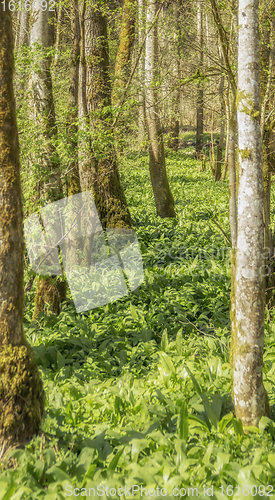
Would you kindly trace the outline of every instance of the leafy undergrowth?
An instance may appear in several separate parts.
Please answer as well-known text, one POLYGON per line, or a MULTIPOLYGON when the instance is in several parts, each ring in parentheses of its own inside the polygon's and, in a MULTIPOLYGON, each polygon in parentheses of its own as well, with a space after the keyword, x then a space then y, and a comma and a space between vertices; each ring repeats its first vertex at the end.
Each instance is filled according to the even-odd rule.
MULTIPOLYGON (((143 284, 129 295, 111 304, 80 314, 75 312, 72 300, 66 302, 59 317, 42 315, 32 322, 34 288, 28 295, 25 314, 25 332, 34 349, 43 380, 47 401, 42 433, 23 450, 15 449, 9 453, 9 469, 3 465, 0 480, 0 500, 34 499, 55 500, 69 498, 153 498, 210 497, 218 499, 267 498, 275 493, 275 428, 272 420, 263 417, 258 428, 251 428, 249 434, 244 434, 241 423, 234 418, 231 397, 232 375, 229 363, 230 333, 229 309, 230 305, 230 257, 225 234, 229 235, 227 183, 214 183, 208 172, 200 172, 191 148, 167 156, 167 166, 176 206, 177 220, 163 220, 156 217, 148 170, 148 156, 128 158, 122 170, 122 177, 143 256, 145 278, 143 284)), ((275 404, 273 374, 275 367, 275 323, 271 314, 266 325, 266 341, 264 378, 271 406, 275 404)))

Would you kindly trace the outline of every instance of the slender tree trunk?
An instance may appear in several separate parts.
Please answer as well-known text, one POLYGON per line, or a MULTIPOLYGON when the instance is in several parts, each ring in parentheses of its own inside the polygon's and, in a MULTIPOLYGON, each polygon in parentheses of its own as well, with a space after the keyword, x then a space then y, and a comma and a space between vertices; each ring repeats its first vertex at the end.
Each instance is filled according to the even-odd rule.
POLYGON ((69 170, 67 178, 67 194, 70 196, 81 192, 80 183, 78 164, 77 149, 78 144, 77 139, 78 128, 76 123, 78 115, 78 80, 79 68, 80 46, 80 32, 78 8, 78 0, 74 0, 71 4, 71 12, 70 16, 71 20, 72 44, 71 55, 69 94, 69 101, 68 105, 69 111, 67 119, 67 136, 69 141, 70 153, 70 159, 69 170))
POLYGON ((114 105, 118 105, 121 99, 127 80, 128 68, 134 39, 136 19, 136 8, 137 0, 124 0, 122 16, 122 20, 118 50, 115 63, 115 78, 112 95, 112 100, 114 105))
POLYGON ((111 106, 111 88, 109 72, 109 52, 106 20, 100 8, 93 4, 88 10, 85 22, 86 52, 87 78, 86 86, 87 92, 87 109, 89 114, 91 137, 91 155, 89 184, 85 181, 80 170, 80 178, 82 189, 92 189, 93 194, 98 213, 103 227, 131 227, 131 219, 118 170, 113 138, 111 106))
POLYGON ((86 0, 81 0, 79 17, 80 29, 80 61, 79 68, 78 91, 78 118, 79 122, 78 153, 78 165, 81 191, 86 191, 91 189, 92 180, 91 180, 90 157, 90 140, 87 128, 87 111, 86 88, 86 66, 85 43, 85 22, 86 0))
POLYGON ((28 44, 29 40, 29 24, 30 12, 25 10, 21 10, 20 12, 19 10, 20 15, 19 20, 20 20, 18 38, 18 43, 17 50, 20 50, 20 47, 24 44, 28 44))
POLYGON ((172 101, 173 114, 170 132, 169 144, 168 147, 176 151, 178 150, 179 136, 180 100, 180 89, 179 85, 180 77, 180 60, 181 56, 180 45, 180 20, 179 5, 174 4, 173 7, 174 13, 175 31, 174 36, 175 52, 176 52, 173 67, 175 79, 177 87, 174 93, 172 101))
POLYGON ((61 38, 62 16, 63 18, 64 12, 62 3, 58 6, 57 23, 56 31, 55 48, 54 67, 56 67, 58 63, 59 57, 60 46, 61 38))
MULTIPOLYGON (((143 143, 145 135, 146 120, 145 111, 145 106, 144 83, 144 65, 145 61, 144 56, 144 49, 140 58, 138 68, 139 91, 138 98, 139 103, 138 112, 138 142, 140 146, 143 143)), ((144 0, 138 0, 138 47, 140 47, 142 43, 144 35, 144 21, 145 17, 144 0)))
MULTIPOLYGON (((199 82, 197 92, 197 117, 196 140, 196 154, 197 158, 202 158, 203 136, 203 84, 199 82)), ((199 49, 199 57, 198 66, 201 71, 203 67, 203 21, 201 0, 197 0, 197 37, 199 49)))
MULTIPOLYGON (((43 58, 35 53, 36 60, 31 72, 30 85, 32 92, 32 102, 30 103, 31 117, 32 121, 37 125, 38 132, 44 148, 44 153, 42 157, 36 160, 40 167, 40 180, 37 187, 40 202, 49 203, 57 200, 62 197, 59 161, 57 159, 57 155, 53 141, 57 132, 56 127, 50 68, 50 60, 46 57, 43 58), (41 180, 41 172, 43 177, 41 180)), ((58 315, 60 310, 60 303, 65 297, 65 287, 64 282, 57 282, 52 276, 46 279, 39 277, 37 279, 37 292, 35 298, 35 304, 34 317, 44 310, 47 302, 53 312, 58 315)), ((37 42, 44 50, 48 47, 49 41, 49 11, 45 11, 32 9, 30 21, 30 45, 33 49, 37 42)))
MULTIPOLYGON (((174 205, 174 201, 172 193, 170 189, 166 171, 165 156, 162 131, 160 123, 158 107, 157 106, 157 94, 154 87, 157 75, 158 67, 157 40, 157 24, 156 22, 148 35, 146 41, 145 74, 146 98, 146 110, 150 145, 149 146, 149 163, 150 173, 157 213, 161 217, 175 217, 174 205)), ((155 17, 157 6, 156 0, 149 0, 147 8, 147 27, 151 25, 155 17)))
POLYGON ((225 103, 226 121, 226 138, 225 155, 224 160, 223 171, 221 180, 223 181, 227 178, 226 177, 228 170, 228 151, 229 133, 229 112, 227 108, 227 106, 225 103))
POLYGON ((230 194, 229 203, 229 216, 230 222, 231 236, 232 248, 236 248, 237 244, 237 207, 236 184, 236 176, 235 155, 235 151, 236 129, 237 125, 236 118, 236 110, 235 95, 231 96, 229 90, 228 101, 229 112, 228 135, 228 160, 229 182, 229 190, 230 194))
POLYGON ((38 368, 35 362, 33 351, 25 338, 23 330, 23 304, 24 300, 23 281, 23 219, 22 198, 20 181, 19 148, 13 89, 13 73, 14 69, 12 23, 11 14, 8 9, 4 10, 0 2, 0 85, 1 89, 0 100, 0 142, 2 146, 0 150, 0 261, 0 321, 1 325, 0 340, 0 459, 4 456, 10 447, 21 446, 28 443, 35 433, 36 435, 40 428, 45 398, 38 368))
POLYGON ((215 177, 215 181, 220 181, 221 177, 222 164, 222 160, 223 144, 224 140, 225 118, 225 106, 223 94, 224 80, 224 76, 222 76, 221 79, 219 91, 220 96, 221 112, 221 117, 220 132, 219 143, 217 149, 216 168, 215 177))
MULTIPOLYGON (((270 117, 270 112, 274 107, 274 97, 271 97, 274 60, 274 37, 275 19, 269 19, 270 14, 266 11, 267 18, 263 20, 262 39, 260 59, 261 99, 261 131, 263 142, 263 162, 264 184, 264 242, 266 281, 266 301, 269 307, 274 306, 274 287, 275 281, 274 250, 270 216, 271 186, 271 175, 274 170, 270 148, 271 136, 272 129, 274 125, 273 118, 266 119, 266 111, 270 117)), ((274 2, 270 7, 274 9, 274 2)))
MULTIPOLYGON (((29 45, 29 24, 30 12, 28 11, 22 10, 18 12, 18 17, 19 21, 18 26, 18 30, 16 40, 16 51, 20 53, 23 44, 29 45)), ((19 108, 18 99, 19 95, 23 96, 25 92, 25 76, 23 72, 19 72, 16 76, 15 86, 16 100, 16 105, 17 109, 19 108)))
POLYGON ((240 98, 237 112, 238 120, 239 156, 240 171, 239 177, 238 212, 238 233, 236 259, 235 301, 235 317, 232 322, 233 391, 235 412, 236 418, 240 418, 244 426, 252 425, 257 426, 261 417, 269 413, 268 399, 263 383, 262 371, 263 366, 264 326, 264 281, 263 270, 264 266, 263 247, 264 240, 263 223, 263 201, 264 197, 262 145, 260 120, 259 51, 258 0, 239 0, 239 33, 238 56, 238 87, 240 98))

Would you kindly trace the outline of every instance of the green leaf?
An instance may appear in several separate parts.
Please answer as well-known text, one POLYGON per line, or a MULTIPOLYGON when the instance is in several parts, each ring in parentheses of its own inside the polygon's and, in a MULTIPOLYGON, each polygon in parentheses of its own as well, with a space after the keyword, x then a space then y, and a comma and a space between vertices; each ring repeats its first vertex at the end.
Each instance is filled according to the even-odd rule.
POLYGON ((182 329, 178 331, 176 337, 176 347, 178 355, 182 355, 182 329))
POLYGON ((117 452, 111 461, 108 467, 108 470, 115 470, 116 467, 118 463, 120 458, 124 451, 124 446, 121 450, 117 451, 117 452))
POLYGON ((165 352, 166 350, 167 352, 168 344, 168 337, 166 328, 163 332, 161 342, 161 350, 165 352))
POLYGON ((234 417, 232 412, 228 414, 223 416, 219 423, 219 432, 223 433, 224 430, 227 425, 231 422, 234 417))
POLYGON ((188 418, 187 405, 185 401, 184 401, 182 405, 180 410, 179 421, 179 427, 178 432, 179 438, 184 440, 187 441, 188 437, 188 418))
POLYGON ((167 375, 168 374, 175 373, 175 368, 170 356, 163 352, 160 352, 159 354, 161 363, 167 375))
POLYGON ((241 421, 238 417, 238 419, 233 418, 233 424, 234 430, 237 436, 242 436, 244 435, 242 422, 241 421))
POLYGON ((201 391, 202 392, 200 387, 197 381, 193 375, 191 371, 186 364, 185 366, 184 364, 184 367, 191 379, 198 394, 201 395, 201 391))
POLYGON ((204 406, 207 417, 210 423, 214 428, 218 429, 219 421, 217 417, 211 407, 205 394, 201 394, 201 396, 204 406))

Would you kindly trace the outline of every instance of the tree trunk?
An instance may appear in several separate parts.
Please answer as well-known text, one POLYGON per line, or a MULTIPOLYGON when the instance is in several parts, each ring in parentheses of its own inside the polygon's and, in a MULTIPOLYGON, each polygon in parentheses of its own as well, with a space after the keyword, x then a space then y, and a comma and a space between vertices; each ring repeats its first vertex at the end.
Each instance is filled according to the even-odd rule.
MULTIPOLYGON (((144 61, 145 63, 144 54, 144 49, 139 61, 138 70, 139 89, 138 96, 139 105, 138 110, 138 143, 140 146, 143 142, 145 137, 146 118, 145 113, 145 107, 144 84, 144 61)), ((138 47, 140 47, 142 43, 144 35, 144 24, 145 13, 144 4, 144 0, 138 0, 138 47)))
POLYGON ((68 196, 80 193, 81 191, 78 165, 77 148, 78 143, 77 138, 78 128, 76 122, 77 122, 78 112, 77 108, 78 104, 78 81, 79 67, 80 45, 80 32, 78 8, 78 0, 74 0, 71 4, 71 25, 72 39, 71 60, 70 73, 69 96, 68 106, 69 110, 67 120, 67 136, 69 141, 70 163, 68 167, 69 169, 67 180, 67 192, 68 196))
POLYGON ((96 206, 103 228, 126 227, 131 227, 131 219, 118 170, 113 138, 111 106, 111 89, 109 71, 109 51, 107 33, 107 22, 100 8, 94 5, 88 8, 87 16, 85 22, 87 80, 86 84, 87 108, 89 114, 91 138, 91 148, 90 177, 87 181, 80 170, 80 178, 82 191, 92 189, 96 206))
POLYGON ((112 100, 114 105, 119 105, 127 80, 127 72, 131 55, 131 52, 134 40, 136 17, 136 6, 137 0, 124 0, 122 16, 122 20, 118 50, 115 63, 115 78, 112 95, 112 100))
POLYGON ((223 94, 224 80, 224 76, 222 76, 221 79, 219 91, 220 96, 221 112, 221 119, 220 132, 219 143, 217 149, 216 165, 215 174, 215 181, 220 181, 221 177, 222 163, 222 155, 223 149, 225 122, 225 106, 223 94))
POLYGON ((237 110, 239 147, 239 162, 240 166, 239 179, 238 210, 238 233, 236 259, 235 301, 235 317, 232 322, 233 362, 233 391, 235 412, 236 418, 240 418, 244 426, 254 425, 258 426, 260 418, 269 413, 268 399, 263 383, 262 371, 263 366, 264 326, 264 282, 263 269, 264 265, 263 250, 264 235, 263 230, 263 201, 264 197, 262 145, 260 121, 259 51, 258 0, 239 0, 238 88, 240 97, 237 110))
POLYGON ((85 44, 85 22, 86 0, 81 0, 79 20, 80 26, 80 61, 79 68, 78 91, 78 114, 79 126, 78 149, 78 166, 81 190, 84 191, 91 189, 90 150, 90 139, 87 130, 87 111, 86 88, 86 67, 85 44))
MULTIPOLYGON (((174 201, 172 193, 170 189, 166 171, 165 156, 162 131, 160 123, 158 107, 157 106, 157 93, 155 88, 154 88, 157 76, 158 66, 157 41, 157 23, 155 23, 146 40, 145 73, 146 101, 146 112, 147 118, 149 139, 150 143, 149 148, 149 163, 150 173, 157 213, 161 218, 170 217, 175 217, 174 205, 174 201)), ((147 8, 147 26, 149 27, 154 21, 157 9, 157 0, 149 0, 147 8)))
MULTIPOLYGON (((46 57, 42 58, 34 52, 36 60, 31 72, 30 85, 32 91, 31 114, 32 121, 36 123, 40 141, 44 150, 44 154, 40 158, 36 160, 40 167, 40 179, 37 187, 40 204, 54 202, 62 197, 60 173, 59 163, 56 152, 52 139, 56 137, 56 127, 50 68, 50 60, 46 57), (43 177, 41 180, 41 171, 43 177)), ((50 304, 51 309, 55 314, 59 314, 60 308, 60 302, 65 299, 64 283, 58 283, 52 276, 46 279, 37 277, 37 292, 35 298, 35 304, 34 317, 44 310, 46 303, 50 304)), ((48 47, 49 39, 49 32, 48 28, 49 12, 40 10, 36 11, 32 9, 30 24, 30 45, 33 49, 37 42, 44 50, 48 47)))
POLYGON ((230 94, 228 97, 229 114, 228 133, 228 155, 227 159, 228 163, 229 179, 229 190, 230 194, 229 203, 229 215, 231 234, 231 238, 232 248, 236 248, 237 244, 237 208, 236 185, 236 177, 235 154, 235 147, 236 129, 237 125, 236 120, 236 110, 235 95, 233 95, 230 102, 230 94))
POLYGON ((29 24, 30 12, 25 10, 21 10, 19 19, 20 19, 19 29, 17 50, 20 50, 20 47, 24 44, 28 44, 29 40, 29 24))
POLYGON ((263 162, 264 184, 264 245, 265 261, 266 281, 265 285, 266 289, 266 301, 269 308, 274 307, 274 291, 275 279, 274 252, 272 232, 270 224, 271 176, 272 172, 274 173, 273 157, 270 147, 272 129, 274 125, 273 119, 270 115, 270 111, 274 108, 274 96, 271 94, 274 62, 274 35, 275 21, 271 17, 268 11, 263 22, 261 50, 260 58, 261 100, 261 130, 263 142, 263 162), (266 119, 266 112, 269 114, 266 119))
MULTIPOLYGON (((202 156, 203 138, 203 84, 199 82, 197 90, 197 116, 196 139, 196 155, 199 160, 202 156)), ((201 0, 197 0, 197 36, 199 51, 199 57, 198 66, 201 71, 203 67, 203 22, 202 11, 201 0)))
MULTIPOLYGON (((59 57, 60 46, 61 38, 61 34, 62 18, 63 14, 64 16, 63 6, 61 3, 58 7, 57 22, 56 32, 55 49, 54 66, 56 67, 58 63, 59 57)), ((73 5, 72 3, 71 7, 72 9, 72 5, 73 5)))
MULTIPOLYGON (((29 24, 30 12, 28 11, 22 10, 18 12, 19 23, 16 44, 16 49, 19 54, 23 44, 29 44, 29 24)), ((16 101, 18 100, 19 92, 23 98, 24 97, 26 84, 25 83, 25 77, 24 73, 20 72, 15 76, 17 76, 15 86, 16 101)), ((16 102, 16 106, 18 110, 20 105, 16 102)))
POLYGON ((1 459, 10 447, 21 446, 28 443, 35 433, 36 435, 40 428, 45 398, 41 380, 32 349, 25 339, 23 329, 23 305, 24 301, 23 282, 23 219, 22 198, 20 181, 19 148, 13 89, 13 73, 14 67, 12 25, 11 13, 8 9, 4 10, 0 2, 0 84, 1 88, 0 103, 0 142, 2 146, 0 150, 0 250, 0 321, 1 325, 0 338, 0 456, 1 459))
POLYGON ((176 51, 173 68, 175 81, 177 86, 175 91, 173 97, 171 105, 173 110, 172 121, 170 128, 170 134, 168 147, 176 151, 178 150, 179 136, 180 95, 180 88, 179 84, 180 78, 180 60, 181 56, 180 45, 180 22, 179 5, 173 5, 174 14, 175 30, 174 36, 175 50, 176 51))

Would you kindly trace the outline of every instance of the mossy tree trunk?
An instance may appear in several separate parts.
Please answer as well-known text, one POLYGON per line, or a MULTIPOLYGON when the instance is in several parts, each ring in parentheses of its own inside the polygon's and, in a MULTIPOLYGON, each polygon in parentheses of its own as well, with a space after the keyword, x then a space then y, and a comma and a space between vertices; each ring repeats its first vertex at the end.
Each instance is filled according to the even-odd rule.
POLYGON ((122 19, 118 50, 117 52, 115 64, 115 79, 112 94, 112 99, 114 106, 118 105, 121 99, 127 80, 128 69, 133 43, 134 41, 136 18, 137 0, 124 0, 122 15, 122 19))
POLYGON ((174 202, 173 196, 169 184, 167 175, 162 131, 157 103, 157 93, 156 84, 158 73, 158 39, 157 22, 154 21, 158 8, 158 4, 157 0, 149 0, 147 7, 147 29, 154 23, 154 25, 146 39, 145 72, 146 104, 146 112, 148 128, 149 142, 149 163, 150 173, 157 213, 161 218, 170 217, 175 217, 174 202))
MULTIPOLYGON (((52 140, 56 138, 57 132, 55 117, 51 75, 50 68, 50 61, 46 54, 46 50, 51 39, 51 29, 48 22, 50 17, 49 11, 35 10, 33 5, 30 20, 30 45, 33 49, 35 62, 32 68, 30 82, 31 93, 30 112, 32 121, 36 124, 38 137, 43 153, 39 152, 40 158, 33 158, 32 161, 39 165, 40 173, 40 178, 37 186, 38 202, 40 206, 56 201, 62 197, 61 181, 59 160, 52 140)), ((37 281, 37 292, 35 298, 35 304, 34 317, 44 310, 47 303, 55 314, 59 314, 60 306, 61 301, 65 299, 66 289, 64 282, 57 281, 54 277, 43 278, 38 276, 37 281)))
POLYGON ((80 179, 82 191, 92 189, 95 202, 103 228, 126 227, 131 227, 131 219, 119 174, 114 143, 114 134, 112 126, 111 99, 111 85, 109 71, 109 53, 106 18, 97 2, 93 2, 91 6, 87 7, 87 12, 85 22, 85 39, 87 75, 86 86, 87 108, 89 116, 91 144, 91 153, 89 169, 89 176, 80 170, 80 179))
POLYGON ((263 220, 263 202, 264 198, 262 144, 260 121, 259 48, 258 1, 239 0, 239 32, 238 55, 238 104, 237 108, 239 152, 238 230, 236 260, 236 277, 234 286, 235 298, 235 315, 232 322, 232 328, 234 343, 232 351, 233 363, 233 391, 234 405, 236 418, 240 418, 244 426, 258 426, 261 417, 269 414, 268 400, 263 383, 264 311, 265 304, 264 289, 264 277, 263 270, 264 266, 263 245, 264 241, 263 220))
POLYGON ((44 394, 41 380, 32 349, 25 339, 23 329, 23 221, 22 198, 20 181, 19 148, 13 89, 13 73, 14 67, 12 25, 11 13, 8 9, 4 10, 0 2, 0 84, 1 88, 0 101, 0 217, 0 353, 0 459, 4 456, 8 449, 26 444, 39 431, 44 407, 44 394))

